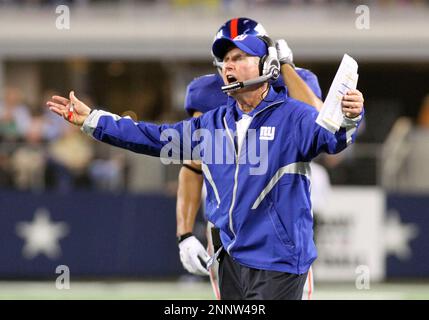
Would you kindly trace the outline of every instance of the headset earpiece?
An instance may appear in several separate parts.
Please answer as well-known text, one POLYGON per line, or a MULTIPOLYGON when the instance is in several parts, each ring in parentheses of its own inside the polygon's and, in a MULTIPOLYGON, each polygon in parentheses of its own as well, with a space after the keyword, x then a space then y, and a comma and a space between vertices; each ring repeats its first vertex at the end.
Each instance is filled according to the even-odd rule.
POLYGON ((269 75, 271 79, 275 80, 279 77, 280 73, 280 63, 278 59, 277 52, 274 41, 266 35, 258 36, 262 41, 264 41, 267 46, 267 54, 260 58, 259 70, 260 76, 269 75))

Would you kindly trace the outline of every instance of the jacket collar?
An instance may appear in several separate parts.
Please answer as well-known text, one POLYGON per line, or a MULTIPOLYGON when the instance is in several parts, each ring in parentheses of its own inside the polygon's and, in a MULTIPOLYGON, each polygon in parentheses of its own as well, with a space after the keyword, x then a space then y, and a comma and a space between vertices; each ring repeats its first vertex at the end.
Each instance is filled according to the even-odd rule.
MULTIPOLYGON (((268 108, 277 104, 283 102, 287 99, 286 91, 284 87, 280 88, 274 88, 270 85, 269 91, 267 95, 264 100, 262 100, 258 106, 247 114, 252 117, 268 108)), ((229 128, 235 132, 236 128, 235 122, 241 118, 244 113, 238 106, 236 100, 229 96, 227 103, 227 107, 225 117, 226 122, 229 128)))
POLYGON ((258 106, 249 112, 247 113, 243 112, 238 106, 237 102, 233 99, 232 105, 231 105, 233 113, 235 120, 236 121, 240 120, 244 114, 248 114, 247 115, 252 117, 270 105, 277 101, 281 99, 281 93, 274 90, 272 86, 270 86, 269 89, 268 93, 264 99, 260 102, 258 106))

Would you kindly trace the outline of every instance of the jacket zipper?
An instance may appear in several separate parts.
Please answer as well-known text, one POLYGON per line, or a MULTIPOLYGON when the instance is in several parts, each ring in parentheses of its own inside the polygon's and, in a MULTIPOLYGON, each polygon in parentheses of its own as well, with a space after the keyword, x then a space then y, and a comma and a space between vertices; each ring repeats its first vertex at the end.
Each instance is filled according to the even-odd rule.
MULTIPOLYGON (((234 230, 233 225, 232 213, 235 206, 236 197, 236 193, 238 188, 238 182, 239 162, 239 158, 241 150, 242 143, 238 151, 235 150, 235 145, 234 140, 231 134, 225 118, 225 116, 223 119, 225 127, 226 127, 227 133, 234 147, 235 156, 236 160, 236 166, 234 178, 234 183, 233 192, 230 209, 229 210, 229 224, 230 230, 234 236, 234 240, 230 244, 226 250, 230 255, 230 250, 236 239, 236 235, 234 230)), ((252 118, 246 131, 246 134, 253 121, 256 116, 267 109, 280 103, 285 102, 282 100, 274 103, 257 112, 252 118)))

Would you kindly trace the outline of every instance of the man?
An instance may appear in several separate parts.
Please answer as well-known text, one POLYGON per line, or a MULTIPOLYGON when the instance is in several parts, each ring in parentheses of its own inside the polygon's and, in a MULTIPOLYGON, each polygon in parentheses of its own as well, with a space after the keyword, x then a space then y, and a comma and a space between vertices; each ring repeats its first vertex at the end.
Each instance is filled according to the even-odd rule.
MULTIPOLYGON (((174 124, 156 125, 125 118, 100 110, 92 110, 76 98, 72 91, 68 99, 57 96, 47 103, 51 110, 76 125, 82 126, 82 131, 101 141, 136 152, 165 157, 170 154, 191 159, 191 155, 199 155, 204 167, 207 190, 206 214, 208 218, 220 231, 220 238, 225 249, 219 267, 219 280, 222 299, 301 299, 304 284, 308 270, 316 256, 312 227, 311 206, 309 194, 309 162, 321 152, 338 153, 352 143, 362 116, 363 108, 355 103, 341 107, 345 115, 341 130, 333 134, 314 123, 318 113, 314 108, 286 96, 285 88, 274 88, 265 82, 232 91, 228 104, 206 113, 200 117, 174 124), (256 153, 260 154, 259 164, 250 159, 256 153), (247 137, 259 137, 251 147, 247 137), (220 137, 222 143, 212 143, 211 137, 220 137), (231 163, 230 152, 234 157, 231 163), (211 161, 213 155, 217 161, 211 161)), ((267 47, 261 39, 251 35, 231 39, 217 39, 213 45, 213 51, 217 57, 223 60, 222 76, 225 83, 230 85, 257 78, 260 73, 259 60, 267 54, 267 47)))
MULTIPOLYGON (((191 273, 198 275, 207 275, 208 272, 203 263, 216 252, 212 244, 212 232, 207 232, 208 246, 207 251, 196 237, 192 234, 197 212, 200 206, 203 180, 201 168, 201 164, 194 162, 186 162, 179 172, 176 215, 177 219, 177 235, 179 240, 180 256, 184 268, 191 273)), ((292 51, 284 40, 280 40, 276 43, 278 56, 281 63, 282 78, 278 79, 273 85, 278 86, 286 86, 289 96, 313 106, 319 111, 323 104, 321 100, 321 90, 317 78, 311 71, 294 67, 292 51)), ((188 86, 185 101, 185 109, 192 117, 197 117, 226 103, 228 96, 219 89, 224 83, 220 76, 212 74, 194 79, 188 86)), ((266 35, 266 31, 261 24, 251 19, 242 17, 229 20, 217 30, 215 39, 228 37, 232 38, 241 34, 266 35)), ((215 269, 213 266, 210 270, 210 278, 216 297, 219 298, 215 269)), ((352 95, 345 97, 353 101, 360 101, 362 95, 356 90, 352 95)), ((309 282, 303 298, 310 298, 313 284, 309 282)), ((214 56, 214 65, 221 69, 222 62, 214 56)), ((309 272, 309 279, 313 279, 309 272)), ((213 237, 217 238, 215 231, 213 237)))
MULTIPOLYGON (((216 299, 220 298, 217 280, 216 261, 209 271, 203 265, 216 251, 213 245, 212 237, 217 238, 217 229, 212 229, 210 223, 207 232, 207 251, 199 240, 193 235, 193 231, 197 213, 200 207, 203 182, 201 163, 186 161, 179 173, 176 211, 177 223, 177 236, 179 240, 180 258, 185 269, 189 272, 196 275, 207 275, 210 271, 210 279, 216 299)), ((227 102, 227 95, 220 90, 221 86, 225 84, 219 75, 212 74, 196 78, 188 85, 185 101, 185 109, 192 117, 198 117, 205 112, 215 109, 227 102)), ((277 86, 284 86, 287 82, 288 93, 291 97, 308 103, 314 106, 319 110, 322 103, 320 99, 321 90, 316 77, 311 71, 295 67, 283 61, 282 70, 283 81, 277 81, 277 86), (295 74, 300 79, 301 83, 296 83, 295 74), (311 91, 310 95, 305 91, 311 91)), ((287 57, 291 60, 291 51, 285 42, 285 47, 277 52, 283 60, 287 57)), ((308 289, 304 293, 303 298, 308 299, 312 294, 313 283, 308 283, 308 289)), ((350 98, 360 98, 356 94, 350 98)), ((309 272, 308 279, 313 279, 309 272)))
MULTIPOLYGON (((209 271, 204 266, 210 255, 215 255, 217 245, 213 246, 213 239, 219 239, 218 232, 209 222, 207 230, 207 251, 200 242, 193 234, 193 230, 197 214, 201 201, 201 193, 203 182, 201 164, 186 160, 179 173, 178 184, 176 216, 177 220, 177 234, 182 265, 188 272, 198 275, 210 275, 210 279, 215 296, 220 299, 217 277, 217 266, 216 259, 209 271)), ((287 86, 289 96, 315 106, 318 110, 322 107, 321 96, 321 91, 317 78, 311 71, 295 67, 293 63, 293 55, 285 40, 278 40, 277 49, 280 59, 283 78, 279 78, 273 85, 278 86, 287 86)), ((224 83, 219 74, 211 74, 194 79, 188 86, 185 101, 185 109, 192 117, 197 117, 205 112, 216 108, 226 103, 227 95, 220 90, 224 83)), ((242 34, 266 35, 266 31, 260 23, 248 18, 235 18, 228 21, 219 28, 215 38, 232 37, 242 34)), ((306 283, 306 289, 303 296, 306 300, 310 296, 314 283, 306 283)), ((214 58, 214 64, 221 71, 222 62, 214 58)), ((313 279, 310 270, 308 278, 313 279)))

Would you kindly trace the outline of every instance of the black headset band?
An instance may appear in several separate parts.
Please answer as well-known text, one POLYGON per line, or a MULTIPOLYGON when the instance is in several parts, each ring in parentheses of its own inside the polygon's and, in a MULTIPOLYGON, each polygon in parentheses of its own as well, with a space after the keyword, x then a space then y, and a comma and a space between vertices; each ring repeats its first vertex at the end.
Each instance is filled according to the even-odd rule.
POLYGON ((275 43, 274 42, 269 36, 265 35, 259 35, 258 38, 259 38, 263 41, 264 41, 268 48, 269 47, 275 47, 275 43))
POLYGON ((262 57, 261 58, 259 62, 259 73, 261 77, 263 74, 264 65, 268 56, 269 56, 269 48, 271 47, 275 48, 275 43, 269 36, 265 35, 258 35, 257 37, 263 41, 266 44, 267 48, 267 54, 266 54, 262 57))

